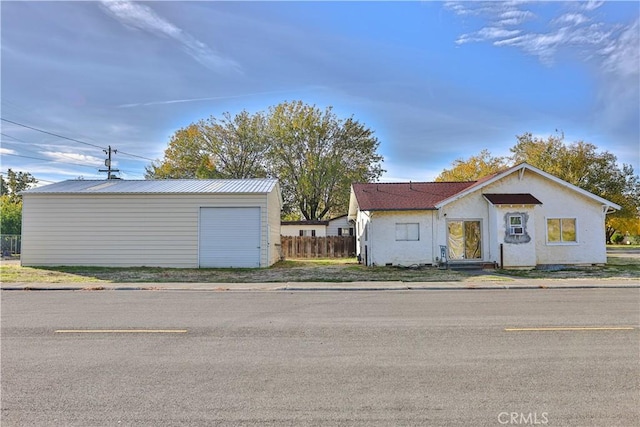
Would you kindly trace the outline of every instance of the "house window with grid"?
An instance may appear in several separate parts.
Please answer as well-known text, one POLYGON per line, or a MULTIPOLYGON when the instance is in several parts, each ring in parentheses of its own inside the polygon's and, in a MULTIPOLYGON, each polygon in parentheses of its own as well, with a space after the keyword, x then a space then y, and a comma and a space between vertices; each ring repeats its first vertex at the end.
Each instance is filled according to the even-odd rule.
POLYGON ((396 223, 396 241, 419 241, 419 223, 396 223))
POLYGON ((547 218, 547 243, 577 243, 577 235, 576 218, 547 218))
POLYGON ((519 214, 508 215, 508 224, 509 228, 508 233, 512 236, 519 236, 524 234, 524 220, 523 215, 519 214))

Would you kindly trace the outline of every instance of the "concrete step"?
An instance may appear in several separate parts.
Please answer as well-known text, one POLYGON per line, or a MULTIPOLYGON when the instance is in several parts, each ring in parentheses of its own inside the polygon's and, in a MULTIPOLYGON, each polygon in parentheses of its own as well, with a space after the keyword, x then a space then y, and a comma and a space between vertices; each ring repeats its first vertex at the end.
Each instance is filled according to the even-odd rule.
POLYGON ((478 270, 495 269, 496 267, 494 263, 478 262, 449 262, 448 267, 452 270, 478 270))

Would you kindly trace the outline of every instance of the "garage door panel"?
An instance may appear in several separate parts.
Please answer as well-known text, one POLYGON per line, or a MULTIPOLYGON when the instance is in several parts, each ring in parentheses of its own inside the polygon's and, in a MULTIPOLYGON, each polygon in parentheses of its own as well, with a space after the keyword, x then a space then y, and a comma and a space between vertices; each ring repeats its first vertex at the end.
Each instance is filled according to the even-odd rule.
POLYGON ((260 242, 261 238, 260 207, 228 208, 200 208, 199 254, 199 267, 223 268, 228 267, 260 267, 260 242))

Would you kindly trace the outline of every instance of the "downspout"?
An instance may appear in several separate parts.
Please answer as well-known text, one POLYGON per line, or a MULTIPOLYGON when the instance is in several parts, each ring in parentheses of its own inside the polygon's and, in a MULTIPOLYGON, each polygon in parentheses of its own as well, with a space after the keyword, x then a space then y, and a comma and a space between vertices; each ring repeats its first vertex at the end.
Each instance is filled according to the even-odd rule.
MULTIPOLYGON (((369 248, 367 255, 370 259, 372 257, 373 249, 372 251, 373 235, 373 220, 372 222, 374 212, 370 210, 369 218, 369 222, 368 243, 367 241, 369 248)), ((373 264, 372 262, 367 264, 369 266, 373 264)))
POLYGON ((433 211, 431 212, 432 220, 432 236, 433 234, 432 241, 432 265, 433 265, 435 261, 436 266, 438 263, 435 258, 439 258, 438 251, 437 252, 438 240, 438 234, 437 230, 434 225, 435 223, 435 215, 439 215, 439 210, 438 208, 435 212, 433 211))
MULTIPOLYGON (((492 252, 492 244, 494 237, 491 232, 491 225, 492 221, 491 214, 491 203, 485 198, 485 200, 487 204, 487 214, 488 214, 487 218, 488 222, 487 229, 488 236, 487 240, 489 251, 488 257, 488 261, 491 261, 493 259, 492 252)), ((497 242, 497 236, 495 236, 496 240, 496 244, 497 242)), ((495 220, 496 218, 497 220, 497 214, 496 216, 495 220)))
POLYGON ((270 220, 269 197, 269 193, 267 193, 266 196, 266 211, 267 223, 267 227, 266 246, 267 244, 266 253, 266 265, 267 267, 270 263, 270 254, 271 250, 270 245, 270 237, 271 229, 270 220))

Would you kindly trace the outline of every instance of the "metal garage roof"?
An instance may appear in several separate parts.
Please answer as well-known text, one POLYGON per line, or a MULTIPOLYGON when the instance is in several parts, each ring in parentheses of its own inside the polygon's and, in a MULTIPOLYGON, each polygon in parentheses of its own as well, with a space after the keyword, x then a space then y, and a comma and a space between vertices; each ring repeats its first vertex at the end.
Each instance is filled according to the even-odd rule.
POLYGON ((199 180, 195 179, 173 180, 69 180, 23 191, 22 194, 172 194, 195 193, 214 193, 227 194, 231 193, 252 194, 263 194, 271 192, 277 184, 277 179, 266 179, 219 179, 199 180))

